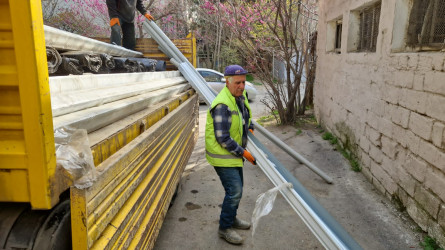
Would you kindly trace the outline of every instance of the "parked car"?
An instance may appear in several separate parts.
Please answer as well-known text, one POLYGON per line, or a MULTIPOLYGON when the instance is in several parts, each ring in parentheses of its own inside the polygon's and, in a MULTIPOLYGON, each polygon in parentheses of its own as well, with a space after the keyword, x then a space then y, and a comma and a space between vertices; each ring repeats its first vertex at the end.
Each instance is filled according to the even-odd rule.
MULTIPOLYGON (((203 68, 197 68, 198 73, 204 78, 211 87, 213 89, 219 93, 224 87, 225 85, 225 79, 223 74, 217 71, 211 69, 203 68)), ((253 101, 256 97, 257 93, 257 91, 252 83, 251 83, 247 81, 246 82, 245 88, 247 97, 249 101, 253 101)))

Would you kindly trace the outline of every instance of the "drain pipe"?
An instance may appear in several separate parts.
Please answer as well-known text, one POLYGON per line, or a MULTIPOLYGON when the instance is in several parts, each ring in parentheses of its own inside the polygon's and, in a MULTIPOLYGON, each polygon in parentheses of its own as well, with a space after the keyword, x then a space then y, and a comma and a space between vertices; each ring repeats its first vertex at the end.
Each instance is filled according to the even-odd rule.
POLYGON ((282 141, 270 132, 256 122, 254 120, 253 123, 255 127, 259 132, 276 145, 287 153, 296 160, 305 165, 311 170, 325 180, 327 183, 332 184, 333 182, 332 178, 322 171, 309 161, 302 156, 296 152, 282 141))

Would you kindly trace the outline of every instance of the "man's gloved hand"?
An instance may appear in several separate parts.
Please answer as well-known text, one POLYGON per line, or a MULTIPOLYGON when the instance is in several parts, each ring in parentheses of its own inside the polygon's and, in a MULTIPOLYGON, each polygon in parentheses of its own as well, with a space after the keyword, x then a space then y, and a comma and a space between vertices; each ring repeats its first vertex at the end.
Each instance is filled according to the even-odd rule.
POLYGON ((249 129, 250 132, 254 135, 255 135, 254 132, 254 130, 253 129, 249 129))
POLYGON ((256 161, 254 157, 246 150, 244 150, 243 157, 253 164, 254 165, 256 165, 256 161))
POLYGON ((120 25, 120 23, 119 18, 112 18, 110 21, 110 27, 112 27, 117 24, 119 27, 120 25))
POLYGON ((154 21, 153 15, 152 17, 149 13, 148 14, 147 12, 144 16, 150 21, 154 21))

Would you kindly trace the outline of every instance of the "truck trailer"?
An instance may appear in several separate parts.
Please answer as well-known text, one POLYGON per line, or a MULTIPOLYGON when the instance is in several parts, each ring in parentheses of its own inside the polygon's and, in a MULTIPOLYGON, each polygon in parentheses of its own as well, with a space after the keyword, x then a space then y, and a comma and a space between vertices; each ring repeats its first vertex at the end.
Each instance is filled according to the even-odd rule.
POLYGON ((198 136, 197 122, 199 106, 197 95, 178 71, 49 76, 46 49, 45 34, 40 0, 0 0, 0 249, 112 249, 116 248, 147 249, 152 248, 182 173, 192 152, 198 136), (82 135, 65 145, 63 132, 82 135), (88 150, 81 152, 73 150, 86 145, 88 150), (88 154, 95 164, 85 164, 88 154), (71 155, 61 149, 61 145, 66 146, 71 155))

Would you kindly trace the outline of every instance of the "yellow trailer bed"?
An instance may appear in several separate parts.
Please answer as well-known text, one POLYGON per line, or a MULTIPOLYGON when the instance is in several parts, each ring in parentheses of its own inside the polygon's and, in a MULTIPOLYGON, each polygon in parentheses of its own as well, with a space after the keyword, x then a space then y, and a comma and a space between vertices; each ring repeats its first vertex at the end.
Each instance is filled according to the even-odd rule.
POLYGON ((152 248, 174 192, 197 139, 197 124, 198 108, 197 95, 190 89, 174 95, 167 100, 154 104, 132 115, 89 134, 89 138, 101 138, 92 141, 91 147, 97 172, 97 178, 89 188, 75 188, 70 175, 56 163, 53 120, 41 6, 40 0, 0 0, 0 249, 20 248, 29 249, 58 249, 71 248, 71 238, 73 249, 152 248))

